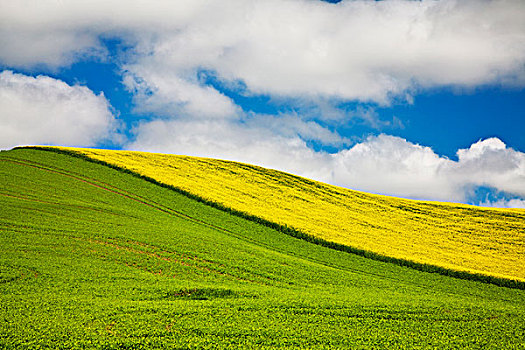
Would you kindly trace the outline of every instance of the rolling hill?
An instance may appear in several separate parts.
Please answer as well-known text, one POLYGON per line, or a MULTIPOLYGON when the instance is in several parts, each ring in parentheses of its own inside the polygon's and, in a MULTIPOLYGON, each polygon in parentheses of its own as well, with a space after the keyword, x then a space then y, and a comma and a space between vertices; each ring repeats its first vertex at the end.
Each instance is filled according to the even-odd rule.
MULTIPOLYGON (((67 154, 37 149, 24 148, 0 152, 0 348, 102 348, 109 349, 170 348, 183 349, 206 348, 475 348, 519 348, 525 345, 525 290, 426 272, 333 249, 295 237, 281 227, 287 223, 278 218, 276 229, 263 220, 258 224, 246 209, 246 218, 197 196, 204 183, 177 184, 184 190, 178 191, 125 171, 67 154)), ((459 212, 495 215, 491 227, 510 226, 501 239, 507 250, 509 237, 522 235, 523 211, 476 211, 472 207, 449 206, 459 212)), ((213 171, 206 165, 211 184, 228 171, 255 171, 254 175, 268 170, 242 165, 213 171)), ((286 179, 308 189, 318 184, 287 175, 286 179)), ((233 195, 234 183, 225 181, 223 198, 233 195)), ((335 188, 328 186, 318 190, 338 200, 335 188)), ((161 175, 166 166, 159 162, 153 175, 161 175)), ((517 266, 510 275, 518 278, 521 266, 517 266)), ((205 161, 182 157, 192 163, 205 161)), ((236 194, 249 192, 238 188, 236 194)), ((187 174, 181 177, 196 181, 187 174)))
POLYGON ((124 151, 114 151, 90 149, 62 149, 68 152, 78 152, 90 158, 124 168, 161 183, 166 184, 222 206, 273 223, 291 228, 301 234, 318 239, 322 243, 330 242, 337 248, 352 247, 354 252, 427 270, 437 266, 449 273, 455 271, 520 281, 525 281, 525 210, 482 208, 467 205, 417 201, 369 194, 329 185, 281 172, 241 163, 213 159, 124 151))

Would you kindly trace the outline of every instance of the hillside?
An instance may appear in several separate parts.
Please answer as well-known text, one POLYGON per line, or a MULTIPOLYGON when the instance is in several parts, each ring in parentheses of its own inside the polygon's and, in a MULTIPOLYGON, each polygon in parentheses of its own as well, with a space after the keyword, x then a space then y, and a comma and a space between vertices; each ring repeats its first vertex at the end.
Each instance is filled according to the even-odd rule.
POLYGON ((0 348, 107 348, 172 348, 183 349, 206 348, 325 348, 520 348, 525 343, 525 291, 423 272, 316 245, 220 210, 176 192, 115 169, 64 154, 31 149, 17 149, 0 154, 0 348))
POLYGON ((171 185, 200 197, 244 213, 295 229, 307 235, 385 257, 441 267, 448 270, 459 271, 525 282, 525 210, 482 208, 458 204, 416 201, 369 194, 329 185, 277 171, 235 162, 183 156, 123 151, 63 148, 67 151, 79 152, 91 158, 125 168, 165 184, 171 185))

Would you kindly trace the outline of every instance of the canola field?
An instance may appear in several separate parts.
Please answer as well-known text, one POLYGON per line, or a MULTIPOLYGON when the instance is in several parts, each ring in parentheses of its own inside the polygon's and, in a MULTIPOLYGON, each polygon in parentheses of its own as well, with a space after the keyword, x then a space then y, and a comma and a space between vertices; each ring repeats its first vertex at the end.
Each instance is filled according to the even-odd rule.
POLYGON ((278 171, 236 162, 195 157, 138 152, 72 148, 59 148, 63 150, 79 152, 87 157, 121 167, 233 209, 293 228, 308 235, 332 242, 379 254, 388 257, 437 266, 447 269, 525 282, 525 210, 482 208, 459 204, 408 200, 385 196, 369 194, 325 184, 278 171))

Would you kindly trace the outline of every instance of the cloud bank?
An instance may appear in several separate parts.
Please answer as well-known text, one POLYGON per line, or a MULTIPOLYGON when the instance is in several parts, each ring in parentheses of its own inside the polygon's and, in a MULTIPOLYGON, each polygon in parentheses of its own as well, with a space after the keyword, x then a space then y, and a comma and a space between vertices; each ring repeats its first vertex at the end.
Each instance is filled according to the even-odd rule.
POLYGON ((0 3, 0 60, 11 67, 29 67, 41 64, 56 67, 70 64, 79 57, 94 56, 104 60, 106 52, 100 38, 118 38, 133 46, 133 56, 124 58, 127 74, 155 94, 172 96, 170 102, 192 105, 190 94, 205 100, 218 101, 221 112, 228 111, 227 101, 198 79, 198 70, 211 70, 223 82, 242 82, 248 94, 267 94, 286 97, 331 98, 387 103, 393 98, 403 98, 414 90, 439 86, 473 87, 485 84, 525 84, 525 2, 509 0, 476 1, 472 0, 418 1, 344 1, 337 4, 304 0, 228 0, 219 2, 203 0, 145 2, 137 0, 103 1, 6 1, 0 3), (167 86, 163 83, 168 77, 175 85, 167 86))
POLYGON ((502 199, 494 201, 488 201, 490 200, 483 201, 478 204, 481 206, 489 207, 502 208, 516 208, 525 209, 525 200, 514 198, 516 199, 502 199))
POLYGON ((96 95, 86 87, 78 86, 71 86, 61 81, 45 76, 32 77, 3 70, 0 75, 0 148, 6 149, 19 145, 44 144, 54 144, 74 146, 93 146, 104 139, 116 139, 116 121, 110 109, 110 105, 102 94, 96 95))
POLYGON ((493 188, 499 191, 525 197, 525 154, 506 147, 502 141, 496 138, 491 138, 474 143, 469 148, 457 150, 458 162, 439 156, 430 148, 414 144, 398 137, 380 135, 376 137, 370 137, 364 142, 335 155, 337 165, 334 172, 333 182, 346 186, 359 188, 367 191, 399 195, 404 197, 422 199, 437 199, 445 201, 465 202, 476 188, 481 187, 493 188))

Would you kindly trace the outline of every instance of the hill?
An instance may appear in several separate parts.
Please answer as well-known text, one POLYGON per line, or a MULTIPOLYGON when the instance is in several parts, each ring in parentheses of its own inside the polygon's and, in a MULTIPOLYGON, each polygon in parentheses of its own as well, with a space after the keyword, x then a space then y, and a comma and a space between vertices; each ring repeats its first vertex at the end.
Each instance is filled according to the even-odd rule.
POLYGON ((170 185, 204 199, 269 222, 288 227, 318 241, 339 249, 353 248, 353 252, 422 269, 452 274, 461 272, 525 282, 525 210, 484 208, 458 204, 418 201, 369 194, 333 186, 277 171, 246 164, 221 160, 171 155, 136 152, 69 148, 64 151, 80 153, 90 158, 124 168, 164 184, 170 185))
POLYGON ((425 348, 520 348, 525 343, 525 291, 423 272, 323 247, 217 209, 177 192, 112 168, 67 155, 32 149, 18 149, 0 154, 0 348, 103 348, 107 349, 172 348, 183 349, 206 348, 425 348))

